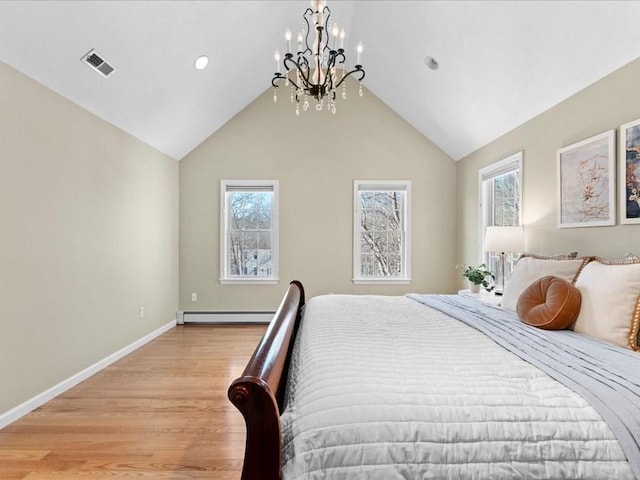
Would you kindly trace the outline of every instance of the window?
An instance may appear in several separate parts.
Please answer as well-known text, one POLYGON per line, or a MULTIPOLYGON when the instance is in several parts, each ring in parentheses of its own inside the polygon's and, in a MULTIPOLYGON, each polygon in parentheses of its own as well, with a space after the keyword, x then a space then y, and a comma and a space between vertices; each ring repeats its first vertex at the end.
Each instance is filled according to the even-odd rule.
POLYGON ((243 181, 222 180, 221 185, 221 283, 278 283, 277 252, 278 181, 243 181))
MULTIPOLYGON (((479 191, 480 218, 479 227, 479 256, 481 263, 485 263, 491 271, 499 273, 498 263, 500 258, 499 254, 491 252, 484 252, 484 239, 487 226, 516 226, 521 225, 521 177, 523 153, 519 152, 513 155, 480 170, 479 175, 480 186, 479 191)), ((513 255, 508 254, 505 263, 505 280, 509 279, 513 266, 513 255)), ((496 278, 496 284, 502 284, 502 279, 496 278)))
POLYGON ((410 181, 354 181, 354 283, 410 283, 410 181))

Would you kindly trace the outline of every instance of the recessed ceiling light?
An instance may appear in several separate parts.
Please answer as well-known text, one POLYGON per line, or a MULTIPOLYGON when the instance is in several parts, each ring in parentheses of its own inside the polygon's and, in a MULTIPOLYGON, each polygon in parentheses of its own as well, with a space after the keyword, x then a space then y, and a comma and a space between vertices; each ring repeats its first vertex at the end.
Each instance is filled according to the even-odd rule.
POLYGON ((439 64, 437 60, 433 57, 429 56, 424 58, 425 64, 428 68, 432 70, 436 70, 439 68, 439 64))
POLYGON ((205 68, 208 64, 209 58, 205 55, 201 55, 196 59, 194 63, 195 67, 197 70, 201 70, 205 68))

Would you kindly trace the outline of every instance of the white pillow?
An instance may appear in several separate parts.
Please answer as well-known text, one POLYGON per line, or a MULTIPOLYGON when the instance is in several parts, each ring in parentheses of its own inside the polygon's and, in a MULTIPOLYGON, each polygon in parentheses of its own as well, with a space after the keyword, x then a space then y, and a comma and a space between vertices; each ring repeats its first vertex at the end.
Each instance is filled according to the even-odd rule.
POLYGON ((640 313, 638 306, 638 297, 640 293, 640 260, 624 262, 609 262, 598 259, 587 264, 580 273, 575 285, 580 291, 582 299, 581 309, 573 328, 577 332, 585 334, 613 344, 638 350, 638 320, 640 313))
POLYGON ((533 256, 522 256, 517 262, 514 268, 511 278, 505 286, 501 305, 503 309, 515 311, 518 299, 524 290, 535 281, 546 276, 552 276, 559 277, 573 283, 580 270, 587 259, 559 260, 547 258, 544 259, 533 256))

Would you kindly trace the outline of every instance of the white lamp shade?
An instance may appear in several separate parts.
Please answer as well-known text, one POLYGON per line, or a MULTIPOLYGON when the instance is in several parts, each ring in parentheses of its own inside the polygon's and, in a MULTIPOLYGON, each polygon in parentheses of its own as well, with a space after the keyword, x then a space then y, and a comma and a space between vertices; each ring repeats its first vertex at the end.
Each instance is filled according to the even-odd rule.
POLYGON ((522 252, 524 249, 524 241, 523 228, 520 226, 488 226, 486 229, 484 248, 485 252, 508 252, 512 253, 517 252, 522 252))

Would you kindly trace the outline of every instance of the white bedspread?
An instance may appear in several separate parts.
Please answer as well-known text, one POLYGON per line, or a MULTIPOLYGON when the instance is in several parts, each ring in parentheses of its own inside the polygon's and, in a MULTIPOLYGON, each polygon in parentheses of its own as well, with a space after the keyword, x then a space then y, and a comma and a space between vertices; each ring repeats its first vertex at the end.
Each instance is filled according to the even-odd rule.
POLYGON ((580 396, 507 351, 476 330, 405 297, 329 295, 309 300, 294 350, 288 392, 288 404, 282 416, 284 438, 283 479, 522 479, 630 479, 634 478, 616 438, 598 414, 580 396))

